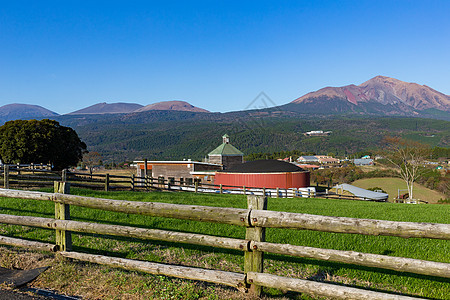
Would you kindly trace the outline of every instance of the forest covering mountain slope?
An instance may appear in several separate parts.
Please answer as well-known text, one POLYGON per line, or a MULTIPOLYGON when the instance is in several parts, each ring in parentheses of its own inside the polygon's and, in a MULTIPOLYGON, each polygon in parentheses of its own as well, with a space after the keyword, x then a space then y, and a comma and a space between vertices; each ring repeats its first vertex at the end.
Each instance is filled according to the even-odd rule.
POLYGON ((306 118, 293 115, 289 116, 265 115, 246 113, 213 114, 209 113, 154 111, 129 115, 118 115, 107 118, 82 118, 63 116, 57 118, 64 125, 73 127, 91 150, 100 152, 106 161, 119 161, 141 159, 164 159, 173 160, 186 158, 202 159, 222 142, 221 136, 226 133, 231 136, 231 143, 246 154, 257 152, 272 152, 297 150, 324 154, 331 152, 338 155, 349 155, 361 151, 378 148, 382 139, 387 135, 401 136, 436 146, 450 147, 450 122, 439 120, 412 118, 362 117, 306 118), (302 133, 312 130, 332 131, 332 135, 325 137, 306 137, 302 133))

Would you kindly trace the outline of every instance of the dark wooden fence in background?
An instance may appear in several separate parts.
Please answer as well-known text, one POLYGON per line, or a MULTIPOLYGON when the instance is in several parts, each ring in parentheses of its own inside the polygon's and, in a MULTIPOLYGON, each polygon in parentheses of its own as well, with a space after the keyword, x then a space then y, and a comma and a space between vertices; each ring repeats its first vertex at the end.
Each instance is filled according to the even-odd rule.
POLYGON ((0 214, 0 223, 45 228, 56 231, 56 245, 5 237, 0 237, 0 243, 9 245, 30 247, 60 252, 60 256, 139 271, 194 280, 199 280, 232 286, 244 291, 248 291, 259 297, 262 286, 311 294, 316 296, 345 299, 418 299, 402 295, 385 293, 339 285, 285 277, 264 273, 263 260, 264 253, 273 253, 398 271, 446 278, 450 278, 450 264, 423 260, 366 253, 317 248, 286 244, 269 243, 265 241, 265 228, 280 228, 310 230, 326 232, 394 236, 405 238, 425 238, 450 240, 450 224, 420 223, 324 216, 273 211, 267 211, 267 197, 248 195, 248 208, 244 209, 117 200, 95 198, 70 195, 69 182, 54 182, 55 193, 0 189, 0 197, 6 197, 55 202, 55 218, 48 218, 8 215, 0 214), (183 243, 236 250, 244 252, 244 273, 239 273, 164 264, 83 253, 73 252, 71 242, 71 232, 87 233, 183 243), (242 226, 246 227, 245 237, 240 239, 191 233, 131 227, 127 226, 82 222, 70 220, 69 205, 116 212, 156 217, 163 217, 242 226))

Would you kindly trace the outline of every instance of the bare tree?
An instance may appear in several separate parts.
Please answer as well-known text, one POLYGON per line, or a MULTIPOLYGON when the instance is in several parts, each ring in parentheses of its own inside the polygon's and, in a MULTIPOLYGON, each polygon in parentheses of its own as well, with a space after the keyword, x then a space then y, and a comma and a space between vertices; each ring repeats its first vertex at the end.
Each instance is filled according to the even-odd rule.
POLYGON ((83 156, 83 162, 88 168, 91 175, 92 173, 93 166, 94 167, 102 164, 102 156, 97 152, 85 152, 83 156))
POLYGON ((414 141, 393 137, 386 137, 384 140, 386 147, 384 153, 385 158, 395 167, 399 170, 400 177, 404 180, 407 186, 409 200, 413 200, 413 190, 415 181, 421 176, 421 172, 425 160, 430 154, 431 150, 429 146, 414 141))

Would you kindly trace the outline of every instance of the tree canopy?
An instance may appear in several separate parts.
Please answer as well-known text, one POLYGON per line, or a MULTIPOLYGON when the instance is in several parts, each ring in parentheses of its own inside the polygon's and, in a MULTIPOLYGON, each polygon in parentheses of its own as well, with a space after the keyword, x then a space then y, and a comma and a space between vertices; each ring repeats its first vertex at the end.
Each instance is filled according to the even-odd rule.
POLYGON ((60 170, 70 166, 74 166, 82 159, 82 155, 86 150, 86 144, 82 142, 75 131, 69 127, 61 126, 57 121, 46 119, 42 120, 18 120, 6 122, 0 129, 0 157, 4 163, 51 163, 56 170, 60 170))

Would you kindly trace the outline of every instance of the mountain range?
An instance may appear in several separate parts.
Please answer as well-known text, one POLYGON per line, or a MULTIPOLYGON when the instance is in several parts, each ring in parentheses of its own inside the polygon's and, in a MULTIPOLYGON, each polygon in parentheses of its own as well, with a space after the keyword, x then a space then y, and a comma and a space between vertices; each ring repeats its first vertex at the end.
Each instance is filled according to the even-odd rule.
MULTIPOLYGON (((285 105, 263 109, 256 113, 266 114, 315 116, 338 115, 404 116, 410 116, 450 120, 450 96, 439 92, 425 85, 405 82, 385 76, 377 76, 359 85, 349 85, 341 87, 326 87, 300 97, 285 105)), ((63 116, 85 116, 90 115, 94 116, 103 115, 129 114, 133 115, 151 111, 179 111, 196 113, 213 114, 209 118, 220 118, 220 113, 211 113, 204 109, 196 107, 184 101, 164 101, 145 106, 134 103, 100 103, 75 111, 63 116)), ((36 105, 16 104, 8 104, 0 108, 0 124, 9 120, 19 119, 48 118, 59 116, 54 112, 36 105)), ((239 111, 225 114, 255 114, 255 111, 239 111)))
POLYGON ((324 107, 332 113, 347 113, 351 112, 365 114, 396 115, 405 115, 412 116, 417 115, 430 114, 430 110, 435 110, 450 113, 450 96, 441 93, 425 85, 405 82, 396 79, 383 76, 377 76, 359 85, 349 85, 341 87, 326 87, 314 92, 309 93, 291 102, 287 107, 297 111, 302 111, 315 112, 323 111, 324 107))

